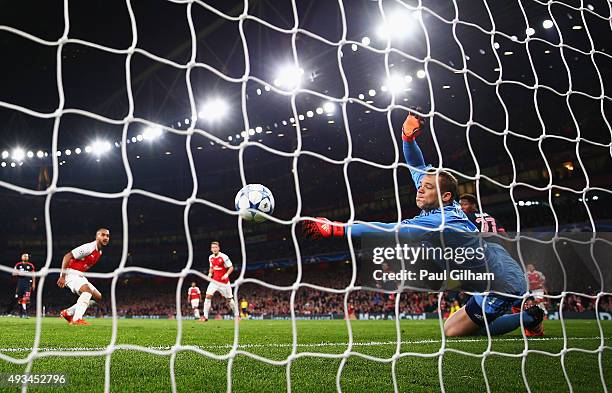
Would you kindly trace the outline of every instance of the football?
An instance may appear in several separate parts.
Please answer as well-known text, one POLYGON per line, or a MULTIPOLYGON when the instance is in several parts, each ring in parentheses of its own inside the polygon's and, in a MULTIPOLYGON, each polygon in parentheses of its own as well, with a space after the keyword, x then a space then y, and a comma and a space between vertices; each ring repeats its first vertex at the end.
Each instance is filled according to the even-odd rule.
POLYGON ((249 184, 242 188, 237 194, 235 198, 235 207, 244 220, 257 222, 258 223, 265 221, 267 219, 260 213, 272 214, 274 210, 274 198, 270 190, 266 187, 260 184, 249 184))

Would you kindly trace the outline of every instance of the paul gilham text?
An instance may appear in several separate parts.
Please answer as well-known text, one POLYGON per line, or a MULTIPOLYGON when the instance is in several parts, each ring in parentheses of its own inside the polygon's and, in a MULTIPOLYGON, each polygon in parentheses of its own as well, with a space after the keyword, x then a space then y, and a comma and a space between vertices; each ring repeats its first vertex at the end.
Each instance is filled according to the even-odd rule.
POLYGON ((494 281, 494 273, 488 272, 475 272, 465 269, 460 269, 438 272, 432 272, 422 269, 417 271, 401 270, 398 272, 386 272, 382 270, 373 270, 373 276, 374 280, 381 281, 413 281, 417 280, 436 281, 441 281, 449 279, 460 281, 494 281))

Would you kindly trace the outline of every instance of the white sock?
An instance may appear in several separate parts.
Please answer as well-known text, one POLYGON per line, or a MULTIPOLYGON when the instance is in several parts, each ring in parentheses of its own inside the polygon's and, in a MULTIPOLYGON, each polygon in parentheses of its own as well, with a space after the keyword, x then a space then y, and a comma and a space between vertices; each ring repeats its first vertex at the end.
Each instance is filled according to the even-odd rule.
POLYGON ((81 320, 89 304, 89 300, 91 299, 92 295, 91 293, 87 292, 83 292, 78 299, 76 305, 76 309, 73 316, 73 320, 81 320))
POLYGON ((78 303, 75 303, 74 305, 67 309, 66 310, 68 314, 68 315, 73 316, 76 310, 78 303))
POLYGON ((194 315, 196 319, 199 319, 200 317, 199 308, 195 308, 194 311, 194 315))
POLYGON ((26 303, 22 303, 22 307, 25 312, 26 310, 26 303))
POLYGON ((238 310, 235 302, 233 298, 230 298, 228 301, 229 304, 234 316, 236 317, 238 314, 238 310))
POLYGON ((210 307, 211 307, 211 299, 206 298, 204 302, 203 312, 204 314, 204 318, 207 319, 208 319, 210 307))

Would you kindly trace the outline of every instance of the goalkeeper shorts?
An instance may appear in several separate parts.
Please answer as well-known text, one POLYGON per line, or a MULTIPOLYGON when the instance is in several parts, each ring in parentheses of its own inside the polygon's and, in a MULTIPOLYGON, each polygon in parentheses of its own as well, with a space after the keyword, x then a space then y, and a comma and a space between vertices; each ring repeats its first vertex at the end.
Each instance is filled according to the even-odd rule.
POLYGON ((522 298, 517 299, 494 294, 486 295, 474 294, 468 301, 465 306, 466 311, 471 320, 481 327, 485 327, 485 320, 483 316, 483 303, 484 305, 484 312, 486 315, 486 321, 489 323, 508 312, 516 302, 520 308, 522 298))

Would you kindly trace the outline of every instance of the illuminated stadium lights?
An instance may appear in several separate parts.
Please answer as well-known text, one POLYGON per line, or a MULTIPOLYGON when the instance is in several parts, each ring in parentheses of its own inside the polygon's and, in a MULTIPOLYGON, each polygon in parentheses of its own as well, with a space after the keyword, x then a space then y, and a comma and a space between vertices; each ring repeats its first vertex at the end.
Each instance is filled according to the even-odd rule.
POLYGON ((111 144, 107 141, 95 141, 92 145, 92 152, 98 156, 103 154, 106 153, 111 150, 111 144))
POLYGON ((308 112, 307 110, 306 116, 310 118, 314 116, 314 112, 310 110, 308 112))
POLYGON ((552 20, 546 19, 548 20, 544 20, 542 24, 543 28, 548 29, 552 28, 554 24, 553 24, 552 20))
POLYGON ((316 109, 316 113, 320 115, 321 113, 322 115, 324 111, 322 107, 317 107, 316 109))
POLYGON ((227 103, 223 100, 219 98, 215 98, 208 101, 202 106, 200 111, 198 114, 199 117, 205 120, 211 121, 215 121, 219 119, 224 117, 227 113, 229 109, 227 103))
POLYGON ((535 33, 535 29, 534 29, 530 27, 526 29, 526 36, 529 37, 533 36, 535 33))
POLYGON ((572 29, 575 30, 581 30, 582 28, 582 26, 580 25, 576 25, 572 26, 572 29))
POLYGON ((298 114, 298 118, 301 122, 301 120, 304 120, 304 115, 300 114, 299 116, 298 114))
POLYGON ((270 91, 272 89, 267 85, 265 86, 264 87, 265 92, 266 91, 270 91))
POLYGON ((418 16, 418 12, 409 12, 405 10, 397 10, 394 12, 386 15, 386 19, 384 23, 380 25, 377 31, 378 38, 385 40, 389 38, 393 38, 398 39, 403 38, 408 35, 412 27, 418 22, 415 20, 418 16))
POLYGON ((131 139, 132 143, 136 143, 137 139, 136 137, 132 137, 131 139))
POLYGON ((382 85, 380 88, 380 89, 382 92, 386 92, 387 91, 387 87, 386 85, 382 85))
POLYGON ((352 44, 351 47, 352 51, 357 51, 358 49, 358 45, 356 44, 352 44))
POLYGON ((599 199, 597 195, 594 195, 592 198, 592 200, 598 200, 599 199))
POLYGON ((85 148, 85 152, 87 153, 91 153, 92 151, 92 147, 88 145, 85 148))
POLYGON ((2 167, 6 167, 6 162, 2 162, 0 165, 2 167))
POLYGON ((360 100, 364 100, 365 99, 365 95, 361 93, 358 95, 358 97, 360 100))
POLYGON ((323 109, 328 115, 330 114, 333 114, 335 111, 336 107, 334 103, 329 101, 325 103, 324 102, 323 109))
POLYGON ((65 155, 68 156, 70 156, 72 152, 71 151, 70 149, 66 149, 65 151, 65 155))
POLYGON ((3 160, 4 159, 5 159, 9 157, 9 152, 7 151, 3 151, 1 156, 3 160))
POLYGON ((263 94, 262 93, 261 89, 259 88, 256 89, 256 94, 259 95, 263 94))
POLYGON ((376 91, 377 90, 371 89, 368 91, 368 95, 372 97, 376 95, 376 91))
POLYGON ((278 72, 274 81, 275 86, 284 88, 289 89, 294 89, 299 87, 304 71, 302 68, 297 67, 293 65, 286 65, 281 67, 278 72))
POLYGON ((186 125, 190 124, 190 119, 187 118, 184 120, 185 124, 188 124, 186 125))
POLYGON ((413 79, 411 75, 407 75, 405 76, 404 77, 404 81, 407 83, 411 83, 413 79))
POLYGON ((513 52, 511 51, 506 51, 505 50, 504 55, 508 56, 513 55, 513 52))
POLYGON ((162 131, 161 128, 157 127, 147 127, 144 131, 142 135, 144 139, 150 141, 154 140, 158 138, 162 135, 162 131))
POLYGON ((418 70, 416 74, 419 79, 421 79, 425 78, 426 74, 427 73, 423 70, 421 69, 419 70, 418 70))
POLYGON ((18 161, 22 161, 25 157, 25 153, 23 149, 21 148, 15 148, 12 153, 11 159, 18 161))
POLYGON ((369 37, 368 36, 364 36, 366 37, 363 37, 361 41, 363 45, 368 46, 370 43, 371 42, 369 37))
POLYGON ((261 126, 257 126, 255 129, 256 133, 261 133, 263 130, 261 126))
POLYGON ((75 150, 75 152, 78 156, 81 152, 81 149, 77 147, 75 150))
POLYGON ((15 162, 11 162, 10 166, 14 168, 15 166, 16 168, 16 163, 15 162))
POLYGON ((37 151, 36 156, 39 158, 43 158, 44 156, 44 155, 43 151, 39 151, 41 150, 37 151))
POLYGON ((28 151, 27 153, 27 157, 29 158, 33 158, 34 154, 32 151, 28 151))
POLYGON ((500 44, 498 42, 494 42, 493 47, 494 45, 494 49, 498 49, 500 48, 500 44))
POLYGON ((550 54, 550 50, 545 50, 544 53, 546 54, 550 54))
POLYGON ((405 78, 398 74, 393 74, 387 79, 386 84, 386 85, 392 94, 396 94, 399 93, 404 90, 406 86, 406 82, 405 78))
POLYGON ((143 140, 143 136, 140 134, 139 133, 136 137, 137 141, 139 141, 139 142, 143 140))

